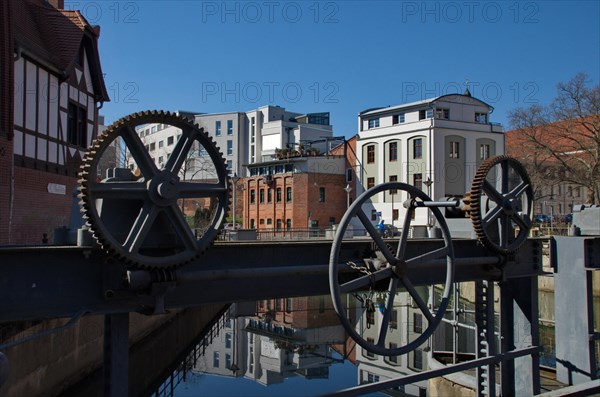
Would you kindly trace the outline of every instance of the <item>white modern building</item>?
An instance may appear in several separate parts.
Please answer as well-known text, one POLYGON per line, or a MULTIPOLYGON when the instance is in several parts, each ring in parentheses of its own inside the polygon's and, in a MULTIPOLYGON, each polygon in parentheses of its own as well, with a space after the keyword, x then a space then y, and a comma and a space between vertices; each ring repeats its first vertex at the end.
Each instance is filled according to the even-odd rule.
POLYGON ((259 163, 275 159, 277 149, 289 149, 298 150, 301 146, 310 146, 317 149, 322 153, 329 149, 327 143, 334 138, 330 121, 329 113, 319 113, 303 114, 290 112, 279 106, 265 106, 246 113, 249 129, 248 164, 259 163))
MULTIPOLYGON (((474 97, 467 90, 464 95, 452 94, 392 107, 369 109, 358 114, 357 162, 358 188, 364 190, 385 182, 396 181, 410 184, 422 190, 434 200, 439 200, 445 197, 462 197, 470 188, 471 182, 479 164, 488 157, 505 153, 505 140, 502 125, 489 122, 493 107, 474 97)), ((387 193, 376 196, 362 208, 375 224, 381 219, 399 226, 405 211, 401 204, 407 199, 405 192, 398 192, 394 195, 387 193)), ((427 212, 418 210, 412 225, 426 225, 432 221, 427 212)))
MULTIPOLYGON (((309 146, 323 152, 327 151, 329 142, 333 142, 332 127, 329 123, 329 113, 321 113, 305 114, 290 112, 279 106, 265 106, 249 112, 235 112, 208 114, 184 111, 178 111, 177 114, 190 118, 207 132, 211 136, 222 153, 231 175, 248 176, 250 172, 243 166, 275 159, 277 149, 289 148, 296 150, 303 146, 309 146)), ((165 164, 181 133, 180 129, 165 124, 149 124, 136 128, 151 156, 160 168, 165 164)), ((186 180, 211 178, 211 171, 204 159, 205 151, 200 147, 194 147, 189 155, 189 160, 186 164, 185 174, 186 180)), ((133 160, 127 162, 131 168, 133 160)))

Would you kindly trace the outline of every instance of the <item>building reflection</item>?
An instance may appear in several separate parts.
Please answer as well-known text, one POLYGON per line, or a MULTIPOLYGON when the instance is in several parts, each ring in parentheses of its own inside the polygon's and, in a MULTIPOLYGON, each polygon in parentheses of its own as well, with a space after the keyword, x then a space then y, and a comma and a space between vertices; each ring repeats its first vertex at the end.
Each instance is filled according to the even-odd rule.
MULTIPOLYGON (((372 353, 358 345, 356 347, 356 363, 358 367, 358 384, 372 383, 395 378, 420 372, 427 368, 427 353, 430 349, 429 340, 416 349, 401 356, 380 356, 372 353)), ((418 338, 427 327, 427 321, 413 302, 409 294, 405 292, 397 292, 394 298, 388 331, 385 342, 385 347, 391 349, 397 348, 408 344, 418 338)), ((374 344, 378 340, 380 327, 384 312, 384 306, 388 295, 384 293, 376 293, 371 297, 362 300, 367 302, 357 306, 355 310, 357 320, 356 330, 366 341, 374 344)), ((426 395, 427 381, 417 383, 401 386, 393 390, 388 390, 385 394, 394 395, 426 395)), ((428 290, 424 288, 419 291, 426 302, 429 295, 428 290)))
MULTIPOLYGON (((418 349, 402 356, 385 357, 374 355, 357 345, 350 339, 341 325, 334 310, 330 296, 314 296, 263 300, 250 303, 234 304, 219 323, 223 325, 209 339, 204 338, 201 348, 196 347, 195 352, 201 354, 196 356, 191 367, 192 374, 236 378, 247 378, 265 386, 283 383, 286 378, 301 377, 308 379, 329 379, 331 365, 345 362, 357 368, 356 383, 342 386, 347 387, 413 374, 427 368, 427 346, 422 346, 418 349)), ((409 295, 405 293, 398 293, 394 302, 391 328, 387 342, 391 347, 404 345, 420 335, 426 324, 418 308, 414 308, 409 295)), ((349 310, 355 313, 356 329, 361 331, 364 339, 377 338, 378 324, 383 315, 379 309, 374 312, 367 310, 353 297, 347 300, 350 304, 349 310)), ((391 395, 422 395, 426 391, 427 381, 408 385, 386 392, 391 395)))
POLYGON ((333 309, 330 297, 326 296, 274 299, 257 301, 250 307, 246 304, 235 304, 228 314, 229 317, 223 330, 206 349, 205 355, 194 364, 193 372, 232 377, 244 377, 265 385, 282 383, 286 377, 301 376, 309 379, 329 377, 329 366, 341 360, 334 358, 337 347, 341 346, 341 354, 346 346, 347 337, 333 309))

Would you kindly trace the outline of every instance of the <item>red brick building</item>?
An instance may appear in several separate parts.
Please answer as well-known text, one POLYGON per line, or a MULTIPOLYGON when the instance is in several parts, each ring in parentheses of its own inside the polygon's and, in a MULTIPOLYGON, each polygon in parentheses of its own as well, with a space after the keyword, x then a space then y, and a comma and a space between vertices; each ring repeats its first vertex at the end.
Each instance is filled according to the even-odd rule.
POLYGON ((285 230, 289 229, 326 228, 339 223, 347 207, 347 193, 345 189, 348 185, 346 159, 344 155, 329 155, 327 156, 301 156, 260 163, 249 166, 251 176, 240 180, 237 185, 237 194, 238 208, 241 203, 242 228, 262 230, 285 230))
POLYGON ((72 202, 72 192, 77 183, 77 174, 82 155, 97 133, 99 104, 109 100, 103 78, 98 51, 99 28, 90 25, 79 11, 65 10, 63 0, 3 0, 0 4, 0 30, 2 34, 0 47, 0 244, 40 244, 44 234, 52 241, 54 229, 62 225, 68 225, 72 202))
POLYGON ((506 131, 506 148, 507 154, 520 160, 527 169, 534 188, 534 214, 541 214, 562 216, 572 212, 574 206, 584 204, 594 204, 598 196, 588 187, 592 185, 586 176, 594 176, 594 165, 598 162, 596 151, 597 144, 594 140, 595 132, 600 124, 600 116, 591 116, 583 120, 579 119, 566 120, 522 129, 506 131), (577 171, 570 174, 569 168, 577 171))

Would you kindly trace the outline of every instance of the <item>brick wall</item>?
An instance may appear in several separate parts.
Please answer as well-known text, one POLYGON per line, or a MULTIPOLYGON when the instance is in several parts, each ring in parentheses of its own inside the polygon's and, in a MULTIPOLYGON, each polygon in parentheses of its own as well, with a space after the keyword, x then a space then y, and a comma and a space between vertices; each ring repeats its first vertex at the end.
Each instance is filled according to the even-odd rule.
POLYGON ((346 209, 346 193, 344 189, 346 183, 344 175, 310 173, 276 174, 271 184, 267 184, 263 177, 255 177, 245 178, 239 183, 244 186, 243 191, 243 228, 251 228, 251 219, 255 219, 255 228, 260 229, 271 229, 277 227, 277 219, 281 219, 282 227, 285 228, 287 218, 292 220, 292 228, 309 228, 309 211, 311 221, 317 221, 320 228, 329 227, 331 216, 336 224, 340 221, 346 209), (292 200, 288 202, 286 190, 289 186, 292 190, 292 200), (320 188, 325 188, 325 200, 320 202, 320 188), (255 193, 255 204, 250 204, 250 193, 253 189, 255 193), (281 202, 277 201, 277 188, 281 188, 281 202), (264 189, 264 203, 260 202, 260 189, 264 189), (268 200, 268 189, 271 189, 271 201, 268 200), (270 218, 272 224, 267 224, 270 218), (264 223, 259 223, 262 218, 264 223))
MULTIPOLYGON (((14 244, 42 244, 43 233, 46 233, 51 244, 53 240, 53 232, 55 228, 69 224, 73 197, 72 193, 77 181, 75 177, 64 176, 21 167, 15 167, 14 190, 14 199, 9 241, 2 241, 14 244), (48 183, 66 186, 66 194, 56 194, 48 192, 48 183)), ((10 170, 7 165, 3 170, 10 170)), ((3 182, 1 186, 7 186, 3 182)))
POLYGON ((11 167, 13 148, 13 142, 0 135, 0 244, 7 244, 9 240, 8 228, 9 220, 10 189, 11 167))

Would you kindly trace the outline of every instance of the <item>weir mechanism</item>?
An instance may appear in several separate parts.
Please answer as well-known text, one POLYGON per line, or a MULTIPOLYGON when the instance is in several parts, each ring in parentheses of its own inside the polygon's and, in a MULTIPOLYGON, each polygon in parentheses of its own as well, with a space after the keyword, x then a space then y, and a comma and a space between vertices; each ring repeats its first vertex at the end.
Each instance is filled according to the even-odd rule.
MULTIPOLYGON (((230 205, 230 184, 223 156, 205 131, 186 118, 166 112, 152 111, 133 114, 116 122, 94 141, 81 167, 80 196, 84 221, 100 248, 89 245, 77 248, 35 249, 3 249, 3 271, 0 280, 0 322, 70 316, 75 321, 85 314, 105 314, 106 395, 126 395, 128 313, 134 311, 150 314, 212 302, 225 302, 330 292, 341 323, 349 335, 366 350, 384 357, 409 353, 430 338, 446 313, 456 282, 475 281, 477 356, 474 360, 399 378, 340 391, 338 395, 357 395, 469 369, 477 369, 478 395, 496 395, 495 365, 501 363, 501 390, 504 395, 539 393, 539 338, 537 326, 537 276, 542 274, 540 241, 527 238, 531 227, 533 193, 530 180, 520 162, 507 156, 496 156, 482 162, 465 197, 435 201, 416 187, 398 182, 383 183, 366 191, 348 208, 332 241, 262 243, 258 242, 214 243, 230 205), (406 292, 428 323, 419 337, 403 345, 389 344, 393 302, 400 291, 406 292), (381 236, 364 210, 373 200, 401 197, 405 215, 398 235, 389 239, 381 236), (152 158, 135 128, 154 124, 179 128, 180 135, 166 160, 152 158), (453 239, 443 211, 470 217, 477 239, 453 239), (439 238, 409 239, 418 212, 426 218, 439 238), (124 156, 129 168, 111 171, 108 178, 100 179, 106 165, 102 156, 112 150, 124 156), (372 315, 377 311, 373 338, 365 338, 357 328, 357 317, 372 315), (500 292, 500 347, 497 342, 494 314, 494 283, 500 292), (370 238, 344 239, 349 224, 359 222, 370 238), (191 205, 208 208, 191 227, 183 212, 191 205), (439 299, 424 292, 436 285, 439 299)), ((20 342, 0 346, 0 351, 20 342)))

